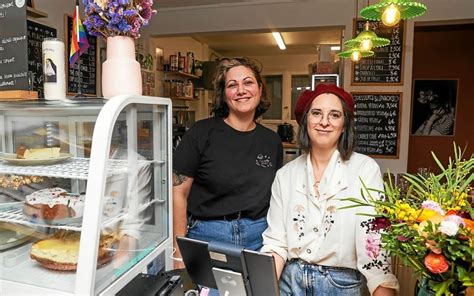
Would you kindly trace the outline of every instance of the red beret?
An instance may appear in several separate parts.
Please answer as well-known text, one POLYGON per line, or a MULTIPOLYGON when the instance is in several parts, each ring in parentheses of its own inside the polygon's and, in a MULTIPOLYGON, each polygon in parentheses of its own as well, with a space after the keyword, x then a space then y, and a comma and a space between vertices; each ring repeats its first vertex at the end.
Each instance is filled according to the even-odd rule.
POLYGON ((347 105, 349 109, 353 114, 354 110, 354 102, 351 94, 347 92, 342 88, 338 87, 334 84, 318 84, 314 90, 304 90, 300 95, 297 100, 295 108, 295 116, 298 123, 300 124, 303 116, 315 98, 320 95, 326 93, 330 93, 335 95, 342 99, 347 105))

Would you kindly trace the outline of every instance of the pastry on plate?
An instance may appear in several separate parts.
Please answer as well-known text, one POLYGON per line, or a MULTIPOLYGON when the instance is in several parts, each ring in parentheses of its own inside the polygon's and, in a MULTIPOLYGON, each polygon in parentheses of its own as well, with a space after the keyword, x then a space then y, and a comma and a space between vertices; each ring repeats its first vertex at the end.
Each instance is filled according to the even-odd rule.
POLYGON ((24 214, 33 220, 42 220, 51 221, 60 219, 79 218, 83 217, 84 201, 84 195, 78 195, 67 193, 67 191, 59 187, 55 187, 51 188, 47 188, 36 191, 26 196, 23 211, 24 214))
POLYGON ((45 159, 56 158, 60 156, 60 147, 42 148, 34 148, 28 149, 23 146, 19 146, 16 150, 16 152, 17 158, 22 159, 45 159))
MULTIPOLYGON (((80 239, 80 233, 71 231, 59 231, 50 238, 37 241, 32 245, 30 257, 38 262, 42 266, 48 269, 63 271, 73 271, 77 269, 80 239)), ((101 235, 98 250, 98 266, 104 265, 112 260, 115 252, 113 250, 119 242, 118 237, 112 233, 101 235)))

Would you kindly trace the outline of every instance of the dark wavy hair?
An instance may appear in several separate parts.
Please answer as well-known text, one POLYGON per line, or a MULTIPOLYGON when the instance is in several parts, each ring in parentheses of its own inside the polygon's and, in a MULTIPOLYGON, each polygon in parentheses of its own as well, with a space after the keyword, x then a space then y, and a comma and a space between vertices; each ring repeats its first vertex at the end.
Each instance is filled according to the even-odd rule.
MULTIPOLYGON (((337 148, 340 154, 343 161, 347 161, 355 150, 357 141, 354 118, 354 114, 350 110, 347 105, 343 99, 339 98, 341 102, 343 108, 344 116, 344 123, 343 132, 339 138, 337 148)), ((310 107, 304 114, 301 121, 300 126, 299 124, 298 140, 300 148, 304 150, 307 154, 311 149, 311 142, 308 135, 307 124, 309 111, 310 107)))
POLYGON ((254 117, 256 119, 266 112, 270 108, 271 103, 267 96, 266 86, 260 74, 262 67, 260 63, 256 60, 244 57, 236 57, 232 58, 224 58, 220 60, 214 79, 215 96, 212 111, 215 117, 226 118, 229 114, 229 108, 226 102, 225 91, 226 73, 232 68, 238 66, 244 66, 252 71, 262 92, 259 105, 257 106, 254 117))

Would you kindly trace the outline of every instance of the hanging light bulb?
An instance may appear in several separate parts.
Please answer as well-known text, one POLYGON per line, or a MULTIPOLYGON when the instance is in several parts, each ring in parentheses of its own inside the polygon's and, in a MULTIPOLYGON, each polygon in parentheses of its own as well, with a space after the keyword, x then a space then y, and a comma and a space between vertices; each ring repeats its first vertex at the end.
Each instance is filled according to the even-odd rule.
POLYGON ((422 15, 426 12, 427 8, 424 4, 418 2, 414 2, 417 0, 380 0, 380 2, 376 4, 368 6, 364 8, 360 11, 360 15, 367 20, 378 21, 382 20, 383 23, 387 26, 393 26, 399 23, 400 18, 401 19, 405 20, 414 18, 422 15))
POLYGON ((363 39, 360 44, 360 50, 365 51, 370 51, 373 47, 373 43, 371 39, 363 39))
POLYGON ((374 48, 386 46, 390 44, 390 39, 378 37, 374 31, 370 29, 370 22, 367 21, 364 26, 364 30, 355 38, 348 40, 344 43, 347 47, 354 48, 359 48, 361 52, 371 51, 373 47, 374 48))
POLYGON ((353 62, 359 62, 362 57, 361 52, 358 50, 354 50, 351 54, 351 56, 350 57, 353 62))
POLYGON ((381 19, 384 25, 389 26, 394 26, 399 23, 399 22, 401 18, 401 14, 398 7, 394 4, 390 4, 384 11, 382 14, 381 19))
POLYGON ((362 58, 369 57, 374 55, 374 51, 361 51, 359 47, 349 47, 344 50, 336 54, 341 58, 351 58, 352 61, 357 62, 362 58))

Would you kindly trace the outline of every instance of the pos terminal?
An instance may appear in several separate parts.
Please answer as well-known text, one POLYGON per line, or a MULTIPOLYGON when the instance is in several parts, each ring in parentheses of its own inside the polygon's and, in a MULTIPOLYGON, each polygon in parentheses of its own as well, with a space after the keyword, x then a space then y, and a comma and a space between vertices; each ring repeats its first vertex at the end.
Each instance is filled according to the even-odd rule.
POLYGON ((196 284, 219 290, 220 295, 224 296, 237 296, 246 295, 250 296, 267 295, 279 295, 278 282, 276 276, 276 271, 274 259, 272 255, 244 249, 242 246, 227 243, 217 242, 208 242, 182 237, 177 237, 177 242, 187 271, 192 281, 196 284))

